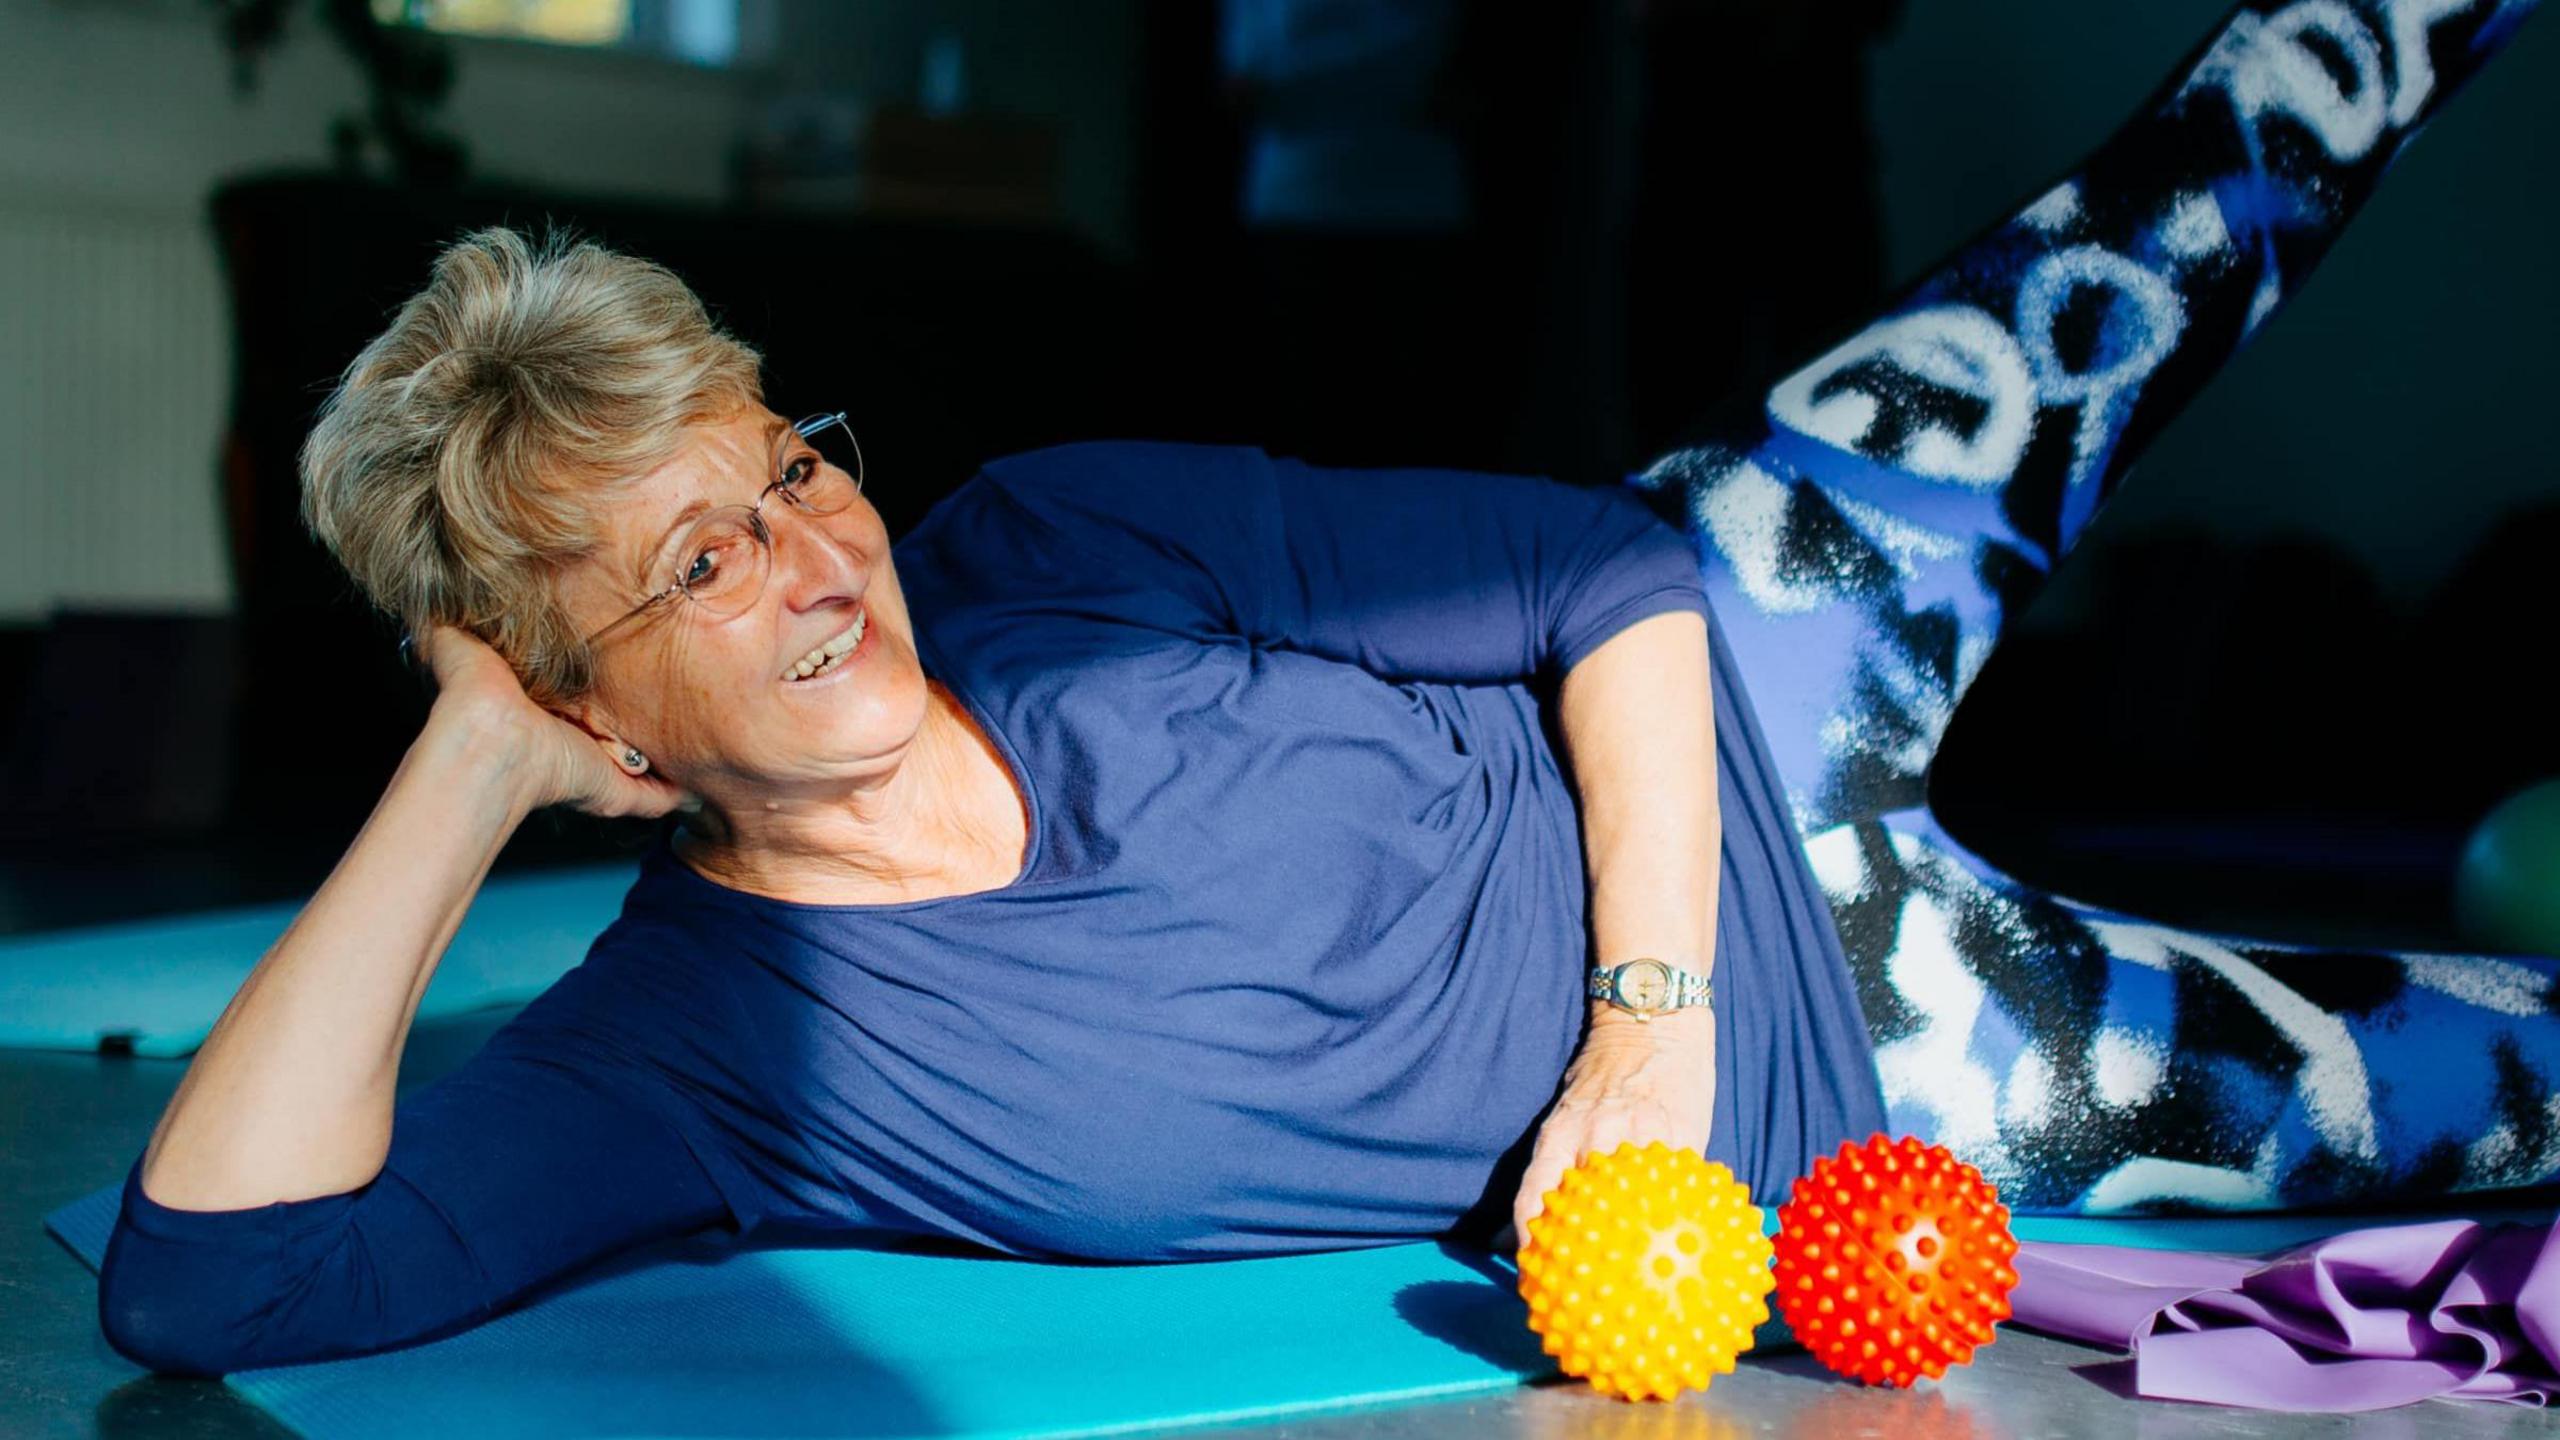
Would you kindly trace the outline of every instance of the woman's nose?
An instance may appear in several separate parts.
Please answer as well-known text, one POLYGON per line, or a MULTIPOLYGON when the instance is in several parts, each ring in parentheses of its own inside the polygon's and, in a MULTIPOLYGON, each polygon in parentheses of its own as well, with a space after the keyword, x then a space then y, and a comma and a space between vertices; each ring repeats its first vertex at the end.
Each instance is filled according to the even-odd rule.
POLYGON ((860 568, 850 544, 834 530, 836 523, 848 519, 851 512, 825 516, 812 515, 785 504, 767 509, 780 512, 767 521, 775 584, 781 589, 783 602, 795 610, 823 605, 833 598, 849 599, 860 590, 860 568))

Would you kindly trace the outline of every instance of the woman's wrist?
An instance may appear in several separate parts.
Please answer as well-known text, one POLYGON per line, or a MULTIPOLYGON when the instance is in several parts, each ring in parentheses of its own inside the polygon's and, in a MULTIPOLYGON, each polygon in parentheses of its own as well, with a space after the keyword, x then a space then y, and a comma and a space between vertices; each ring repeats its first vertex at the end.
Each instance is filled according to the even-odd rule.
POLYGON ((1693 1005, 1645 1017, 1596 999, 1592 1004, 1585 1032, 1585 1043, 1633 1043, 1686 1048, 1713 1043, 1715 1017, 1709 1004, 1693 1005))
POLYGON ((477 704, 439 699, 430 709, 429 719, 411 748, 412 756, 447 769, 459 783, 480 787, 506 806, 518 822, 554 800, 544 792, 540 767, 532 762, 536 750, 512 718, 477 704))

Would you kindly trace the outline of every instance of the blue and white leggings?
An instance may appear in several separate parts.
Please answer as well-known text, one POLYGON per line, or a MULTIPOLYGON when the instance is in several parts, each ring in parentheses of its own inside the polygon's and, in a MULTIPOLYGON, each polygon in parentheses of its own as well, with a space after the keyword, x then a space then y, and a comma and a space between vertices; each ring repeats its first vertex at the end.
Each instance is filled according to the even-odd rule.
POLYGON ((2020 1212, 2104 1214, 2187 1207, 2259 1209, 2348 1200, 2399 1200, 2544 1182, 2560 1174, 2560 959, 2334 952, 2171 928, 2030 887, 1963 849, 1933 822, 1924 777, 1962 693, 2150 439, 2305 279, 2406 142, 2511 35, 2534 0, 2296 0, 2241 5, 2140 113, 2080 167, 1909 288, 1877 320, 1766 391, 1726 406, 1693 443, 1629 479, 1696 541, 1717 615, 1852 963, 1894 1129, 1940 1139, 1983 1170, 2020 1212))

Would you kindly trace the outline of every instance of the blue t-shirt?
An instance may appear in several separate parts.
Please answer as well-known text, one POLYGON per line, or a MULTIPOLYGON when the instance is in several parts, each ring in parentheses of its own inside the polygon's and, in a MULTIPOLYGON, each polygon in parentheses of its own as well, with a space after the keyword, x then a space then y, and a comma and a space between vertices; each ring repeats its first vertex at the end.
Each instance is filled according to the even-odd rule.
MULTIPOLYGON (((1189 1260, 1335 1249, 1497 1229, 1585 1021, 1586 882, 1575 793, 1560 765, 1554 685, 1575 662, 1642 617, 1707 606, 1690 543, 1628 490, 1443 470, 1331 471, 1231 448, 1089 443, 996 461, 936 507, 893 551, 926 669, 968 705, 1031 800, 1024 871, 997 890, 891 905, 802 905, 710 882, 659 845, 591 953, 456 1070, 399 1103, 385 1172, 358 1191, 239 1212, 175 1212, 128 1187, 100 1282, 110 1338, 144 1364, 210 1371, 373 1349, 478 1323, 547 1278, 643 1240, 717 1224, 953 1239, 1016 1255, 1189 1260)), ((1717 966, 1721 1071, 1713 1154, 1768 1192, 1808 1158, 1882 1123, 1847 970, 1729 667, 1715 666, 1725 843, 1717 966)))

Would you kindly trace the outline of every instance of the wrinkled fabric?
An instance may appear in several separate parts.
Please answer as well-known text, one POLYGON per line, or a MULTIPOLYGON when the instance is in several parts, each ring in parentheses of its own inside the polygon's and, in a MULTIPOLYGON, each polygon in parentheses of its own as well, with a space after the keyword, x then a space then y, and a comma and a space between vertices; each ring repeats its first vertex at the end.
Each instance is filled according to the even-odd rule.
POLYGON ((2026 1242, 2020 1250, 2012 1323, 2063 1337, 2129 1349, 2134 1392, 2145 1397, 2292 1411, 2363 1411, 2440 1397, 2545 1406, 2560 1392, 2560 1246, 2554 1225, 2494 1225, 2449 1221, 2355 1230, 2261 1258, 2089 1245, 2026 1242))

